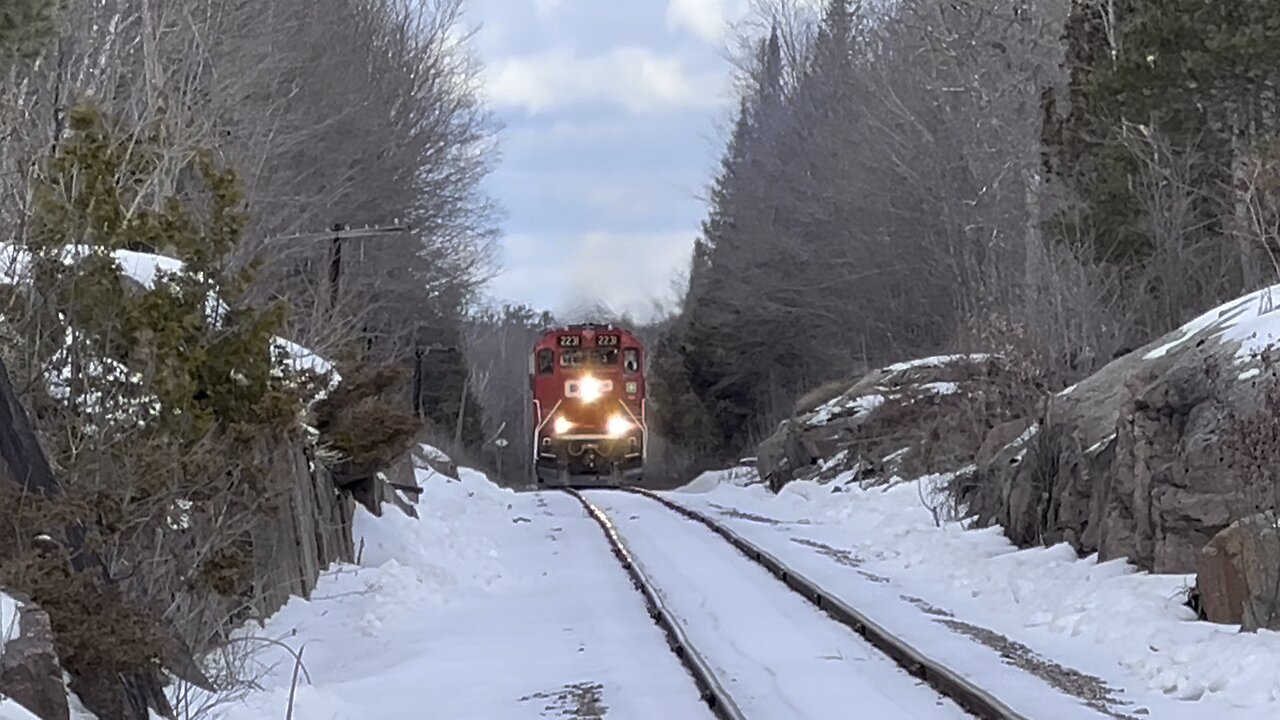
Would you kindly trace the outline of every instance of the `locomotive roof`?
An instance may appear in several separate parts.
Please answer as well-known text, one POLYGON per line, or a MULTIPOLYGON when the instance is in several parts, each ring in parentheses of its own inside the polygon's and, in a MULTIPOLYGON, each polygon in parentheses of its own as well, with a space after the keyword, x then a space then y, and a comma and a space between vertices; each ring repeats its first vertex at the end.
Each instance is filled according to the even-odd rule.
POLYGON ((612 323, 575 323, 551 328, 544 331, 544 334, 575 331, 592 330, 611 330, 635 334, 628 328, 616 325, 612 323))

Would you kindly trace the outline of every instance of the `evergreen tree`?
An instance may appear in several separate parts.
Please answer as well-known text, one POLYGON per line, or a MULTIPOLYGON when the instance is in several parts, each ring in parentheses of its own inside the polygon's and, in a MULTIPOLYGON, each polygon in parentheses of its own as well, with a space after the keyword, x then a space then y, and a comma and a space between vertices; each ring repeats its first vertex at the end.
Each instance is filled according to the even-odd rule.
POLYGON ((1280 64, 1280 5, 1264 0, 1207 3, 1196 0, 1130 0, 1118 3, 1115 35, 1107 36, 1091 4, 1077 2, 1067 32, 1072 79, 1071 116, 1048 134, 1052 144, 1051 167, 1084 202, 1083 224, 1072 231, 1089 239, 1099 260, 1139 264, 1154 248, 1132 181, 1141 168, 1125 140, 1138 127, 1156 132, 1180 152, 1195 152, 1194 182, 1204 199, 1197 210, 1204 225, 1221 225, 1223 210, 1231 206, 1232 171, 1241 154, 1255 141, 1280 130, 1280 119, 1273 102, 1280 64))
POLYGON ((0 67, 16 58, 28 58, 39 52, 45 43, 56 30, 61 4, 60 0, 5 0, 0 6, 0 67))

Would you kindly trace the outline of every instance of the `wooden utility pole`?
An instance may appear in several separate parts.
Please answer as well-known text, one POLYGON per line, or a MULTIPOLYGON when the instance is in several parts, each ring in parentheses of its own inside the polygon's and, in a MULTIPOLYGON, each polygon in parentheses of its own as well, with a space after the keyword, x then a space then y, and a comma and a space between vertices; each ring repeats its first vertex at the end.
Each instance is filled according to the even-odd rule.
POLYGON ((267 238, 266 243, 276 243, 284 241, 304 241, 328 239, 330 243, 328 277, 329 295, 328 312, 331 316, 336 309, 340 295, 342 268, 343 240, 401 234, 411 231, 409 227, 398 223, 386 226, 376 226, 353 229, 341 223, 334 223, 328 231, 319 233, 305 233, 267 238))
POLYGON ((331 316, 338 304, 342 257, 342 232, 344 228, 343 224, 335 223, 330 229, 335 233, 331 241, 329 275, 329 282, 330 296, 328 309, 331 316))

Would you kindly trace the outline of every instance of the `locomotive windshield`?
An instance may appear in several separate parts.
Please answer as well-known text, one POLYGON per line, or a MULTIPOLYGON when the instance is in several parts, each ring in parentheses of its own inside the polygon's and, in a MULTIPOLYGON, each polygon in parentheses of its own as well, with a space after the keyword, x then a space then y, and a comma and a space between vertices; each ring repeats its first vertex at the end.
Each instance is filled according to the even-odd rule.
POLYGON ((616 366, 618 362, 618 350, 614 348, 600 348, 587 351, 580 349, 568 349, 560 351, 560 366, 566 368, 579 368, 585 365, 591 367, 609 367, 616 366))

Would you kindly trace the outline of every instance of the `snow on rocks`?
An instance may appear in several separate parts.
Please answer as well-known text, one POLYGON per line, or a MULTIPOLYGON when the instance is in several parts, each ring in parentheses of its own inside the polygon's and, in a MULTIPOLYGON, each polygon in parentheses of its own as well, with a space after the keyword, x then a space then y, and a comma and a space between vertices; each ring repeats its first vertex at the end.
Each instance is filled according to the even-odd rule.
POLYGON ((849 391, 819 406, 801 419, 804 424, 811 427, 823 426, 835 419, 859 420, 889 401, 898 401, 913 390, 923 395, 950 395, 960 392, 960 385, 948 379, 930 380, 933 375, 953 369, 959 370, 965 367, 984 364, 996 357, 988 354, 971 354, 928 357, 890 365, 870 373, 852 385, 849 391))
POLYGON ((835 418, 842 418, 857 419, 865 416, 885 403, 885 396, 877 394, 849 398, 841 397, 823 404, 811 415, 804 420, 805 424, 813 427, 825 425, 835 418))
MULTIPOLYGON (((108 255, 115 260, 123 276, 147 289, 153 288, 164 279, 184 272, 184 262, 161 255, 119 249, 108 252, 101 248, 82 245, 71 245, 66 247, 60 259, 68 265, 91 255, 108 255)), ((272 350, 278 363, 277 378, 284 369, 298 374, 309 372, 329 381, 312 400, 319 400, 334 389, 341 379, 333 364, 309 349, 282 337, 273 337, 272 350)), ((18 285, 30 281, 31 255, 26 249, 9 243, 0 243, 0 284, 18 285)), ((155 399, 144 396, 127 409, 127 419, 145 422, 158 408, 155 399)), ((90 366, 89 372, 132 378, 136 375, 108 358, 98 367, 90 366)), ((57 397, 65 397, 67 380, 58 376, 69 374, 69 366, 54 368, 50 390, 57 397)), ((226 312, 226 304, 212 295, 207 302, 207 315, 216 320, 226 312)), ((66 343, 69 347, 74 341, 74 332, 69 326, 66 330, 66 343)))
POLYGON ((889 374, 895 374, 908 370, 937 368, 967 362, 971 363, 982 362, 991 359, 995 356, 988 354, 964 354, 960 355, 942 355, 916 359, 895 364, 885 367, 882 372, 889 374))
POLYGON ((1276 296, 1280 291, 1280 284, 1260 290, 1214 308, 1182 326, 1175 335, 1162 344, 1148 351, 1143 358, 1149 360, 1161 357, 1184 344, 1193 338, 1212 337, 1223 343, 1238 342, 1240 346, 1237 351, 1237 359, 1243 359, 1275 343, 1280 337, 1280 315, 1277 311, 1276 296))
POLYGON ((0 655, 3 654, 5 645, 8 640, 16 636, 18 632, 19 606, 16 600, 0 591, 0 655))
POLYGON ((761 489, 726 485, 694 495, 672 495, 674 499, 727 521, 733 528, 834 592, 840 587, 868 600, 878 593, 898 603, 897 616, 918 613, 944 633, 945 618, 985 628, 1051 661, 1099 679, 1113 691, 1117 711, 1159 718, 1263 718, 1280 712, 1280 633, 1240 634, 1238 628, 1199 622, 1182 601, 1192 576, 1148 574, 1121 559, 1098 563, 1095 555, 1081 558, 1066 544, 1017 550, 997 528, 967 529, 965 522, 937 522, 924 479, 881 488, 846 487, 834 494, 831 486, 797 480, 775 495, 761 489), (822 545, 857 558, 856 572, 813 551, 822 545), (806 518, 805 524, 751 522, 746 517, 806 518))
POLYGON ((37 716, 28 711, 17 703, 17 702, 0 695, 0 720, 40 720, 37 716))
MULTIPOLYGON (((976 354, 937 356, 890 365, 853 380, 838 396, 816 404, 838 386, 829 384, 802 399, 800 407, 816 406, 782 425, 758 447, 760 473, 775 489, 794 479, 829 479, 856 467, 860 480, 888 481, 897 476, 912 477, 925 472, 946 470, 971 462, 983 439, 973 419, 974 405, 971 401, 1001 382, 1011 370, 999 355, 976 354), (937 441, 928 453, 923 451, 919 438, 931 428, 937 430, 937 441)), ((982 418, 978 421, 1010 419, 997 409, 995 418, 982 418)))

